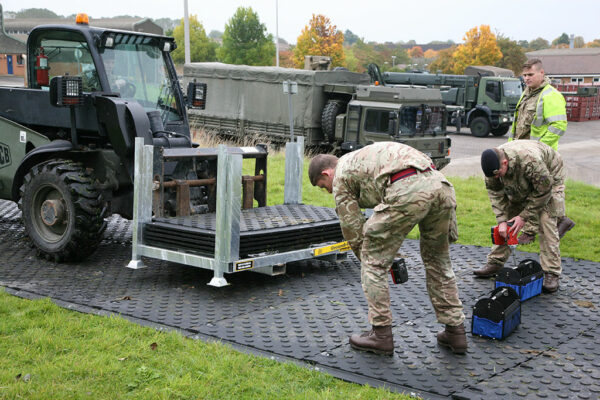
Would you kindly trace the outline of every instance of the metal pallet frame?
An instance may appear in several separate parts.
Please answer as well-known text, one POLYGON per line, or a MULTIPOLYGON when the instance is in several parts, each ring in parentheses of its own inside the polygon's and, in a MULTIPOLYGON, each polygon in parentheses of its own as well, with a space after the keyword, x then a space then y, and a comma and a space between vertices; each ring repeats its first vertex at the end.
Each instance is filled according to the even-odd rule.
MULTIPOLYGON (((152 221, 153 145, 144 145, 143 139, 135 138, 134 188, 134 208, 132 230, 132 258, 126 267, 135 269, 146 268, 141 256, 173 262, 214 271, 213 279, 207 284, 217 287, 222 287, 228 284, 223 274, 250 270, 271 275, 285 272, 285 264, 289 262, 315 258, 337 260, 338 256, 348 251, 348 246, 333 246, 320 253, 315 247, 275 254, 270 254, 249 259, 239 259, 242 165, 242 155, 223 145, 218 146, 217 175, 217 188, 215 250, 214 258, 146 245, 143 234, 144 225, 152 221)), ((297 204, 301 202, 302 167, 304 150, 304 138, 297 136, 297 141, 286 144, 286 165, 284 194, 285 204, 297 204)))

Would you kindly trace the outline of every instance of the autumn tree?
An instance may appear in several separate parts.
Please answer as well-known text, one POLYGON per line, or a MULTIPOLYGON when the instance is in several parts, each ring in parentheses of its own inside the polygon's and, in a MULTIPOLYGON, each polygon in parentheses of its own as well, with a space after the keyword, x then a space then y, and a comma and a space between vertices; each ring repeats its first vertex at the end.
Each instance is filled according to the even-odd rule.
POLYGON ((370 63, 374 63, 378 65, 382 71, 390 71, 394 65, 396 66, 400 64, 407 63, 410 59, 406 51, 401 45, 389 42, 383 43, 367 42, 359 38, 355 44, 351 46, 345 46, 344 50, 346 58, 346 64, 347 68, 360 73, 365 72, 370 63))
MULTIPOLYGON (((198 19, 196 15, 192 15, 189 17, 190 51, 190 60, 193 62, 215 61, 218 44, 207 37, 204 27, 198 19)), ((171 54, 174 62, 180 64, 185 63, 184 22, 182 18, 181 21, 173 30, 172 34, 177 44, 177 48, 171 54)))
POLYGON ((433 59, 437 57, 438 53, 438 52, 432 49, 429 49, 425 51, 423 57, 427 59, 433 59))
POLYGON ((293 53, 294 52, 290 49, 291 50, 280 50, 279 57, 279 66, 285 68, 294 68, 293 53))
POLYGON ((413 46, 408 52, 409 56, 412 58, 423 58, 424 54, 424 53, 421 47, 419 46, 413 46))
POLYGON ((452 47, 440 50, 438 52, 437 58, 429 64, 429 71, 432 73, 437 73, 439 70, 443 73, 448 74, 453 73, 455 60, 453 55, 457 48, 456 46, 452 46, 452 47))
POLYGON ((232 64, 259 65, 273 65, 275 57, 275 45, 272 35, 266 33, 266 26, 260 22, 258 15, 251 7, 239 7, 233 16, 226 25, 222 38, 223 43, 219 53, 221 61, 232 64))
POLYGON ((581 48, 585 47, 585 41, 583 37, 581 36, 578 36, 574 37, 574 48, 581 48))
POLYGON ((301 33, 298 37, 296 46, 294 50, 294 62, 297 68, 304 68, 304 59, 306 55, 327 56, 331 57, 333 67, 345 65, 345 56, 343 48, 344 36, 342 32, 338 30, 336 26, 331 24, 331 20, 322 14, 317 15, 313 14, 309 24, 304 27, 301 33))
POLYGON ((497 41, 498 46, 502 54, 502 58, 496 62, 495 66, 510 69, 515 73, 515 76, 519 76, 522 71, 522 65, 526 62, 527 58, 523 49, 517 42, 501 35, 499 35, 497 41))
POLYGON ((496 36, 491 31, 489 25, 482 25, 479 27, 475 27, 468 31, 463 38, 464 44, 459 45, 453 55, 454 59, 454 73, 459 74, 463 74, 466 67, 473 65, 493 65, 502 58, 502 54, 497 44, 496 36))
POLYGON ((585 47, 594 48, 600 47, 600 39, 595 39, 592 41, 587 43, 585 47))

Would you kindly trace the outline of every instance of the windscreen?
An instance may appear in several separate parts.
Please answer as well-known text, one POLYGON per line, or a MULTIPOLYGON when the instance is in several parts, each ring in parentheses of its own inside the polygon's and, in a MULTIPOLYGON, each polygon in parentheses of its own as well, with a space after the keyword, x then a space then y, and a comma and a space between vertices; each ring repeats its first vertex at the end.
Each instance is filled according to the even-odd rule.
POLYGON ((157 46, 152 44, 134 44, 120 43, 111 48, 105 48, 101 56, 103 61, 110 87, 110 91, 118 93, 125 99, 134 100, 143 106, 146 111, 160 111, 164 123, 171 121, 178 121, 182 119, 182 115, 176 100, 165 60, 163 54, 157 46))
POLYGON ((522 89, 520 81, 504 81, 503 84, 503 92, 505 97, 520 97, 522 93, 522 89))
POLYGON ((444 121, 444 107, 436 106, 421 105, 419 106, 404 106, 400 109, 399 116, 399 133, 411 135, 419 133, 422 134, 439 134, 443 132, 445 128, 444 121))

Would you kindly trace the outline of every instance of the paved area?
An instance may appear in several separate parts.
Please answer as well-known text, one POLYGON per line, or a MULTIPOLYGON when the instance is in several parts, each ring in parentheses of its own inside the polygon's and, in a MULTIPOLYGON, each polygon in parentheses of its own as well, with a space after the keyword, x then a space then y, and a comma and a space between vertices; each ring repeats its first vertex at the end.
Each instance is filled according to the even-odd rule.
POLYGON ((24 78, 12 75, 0 75, 0 86, 9 86, 20 87, 24 86, 24 78))
MULTIPOLYGON (((56 264, 38 259, 29 244, 20 221, 20 213, 13 202, 0 202, 0 283, 8 292, 25 298, 50 297, 63 307, 103 315, 115 313, 138 323, 160 328, 176 329, 193 338, 221 341, 243 351, 304 364, 346 380, 417 394, 425 398, 489 399, 498 398, 516 399, 559 398, 597 399, 600 395, 600 264, 564 258, 564 274, 559 291, 552 295, 541 295, 522 303, 522 324, 508 339, 497 341, 469 336, 469 353, 461 357, 437 346, 435 334, 441 327, 435 320, 427 295, 417 241, 407 240, 401 250, 407 261, 410 278, 407 284, 391 286, 391 295, 394 314, 395 353, 391 358, 350 350, 347 337, 352 333, 368 329, 367 308, 360 285, 360 264, 352 257, 340 264, 320 262, 301 262, 289 265, 285 275, 272 277, 248 272, 228 275, 230 286, 223 288, 209 287, 210 271, 148 259, 149 268, 141 270, 125 269, 130 257, 131 221, 112 216, 101 248, 88 260, 77 264, 56 264)), ((484 263, 487 247, 452 245, 451 254, 469 327, 473 304, 492 290, 493 281, 474 279, 471 271, 484 263)), ((524 259, 532 254, 518 253, 524 259)))
MULTIPOLYGON (((564 159, 567 178, 600 187, 600 175, 596 172, 600 170, 600 120, 580 122, 569 122, 567 131, 559 143, 559 151, 564 159)), ((451 152, 452 162, 442 170, 448 176, 459 176, 463 177, 476 176, 484 177, 480 167, 480 156, 484 149, 495 147, 507 141, 508 135, 500 137, 489 136, 485 138, 477 138, 472 136, 468 130, 463 129, 461 133, 456 133, 451 126, 452 147, 451 152)))

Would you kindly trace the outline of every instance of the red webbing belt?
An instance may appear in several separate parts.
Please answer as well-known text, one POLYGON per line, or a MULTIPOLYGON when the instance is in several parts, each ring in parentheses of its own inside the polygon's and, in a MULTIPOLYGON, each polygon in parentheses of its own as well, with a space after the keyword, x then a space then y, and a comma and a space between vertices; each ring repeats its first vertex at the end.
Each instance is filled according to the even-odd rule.
MULTIPOLYGON (((398 180, 406 178, 413 175, 417 174, 418 170, 414 168, 407 168, 392 175, 390 179, 391 183, 393 183, 397 181, 398 180)), ((433 164, 431 166, 423 171, 421 172, 426 172, 437 169, 436 168, 433 164)))

